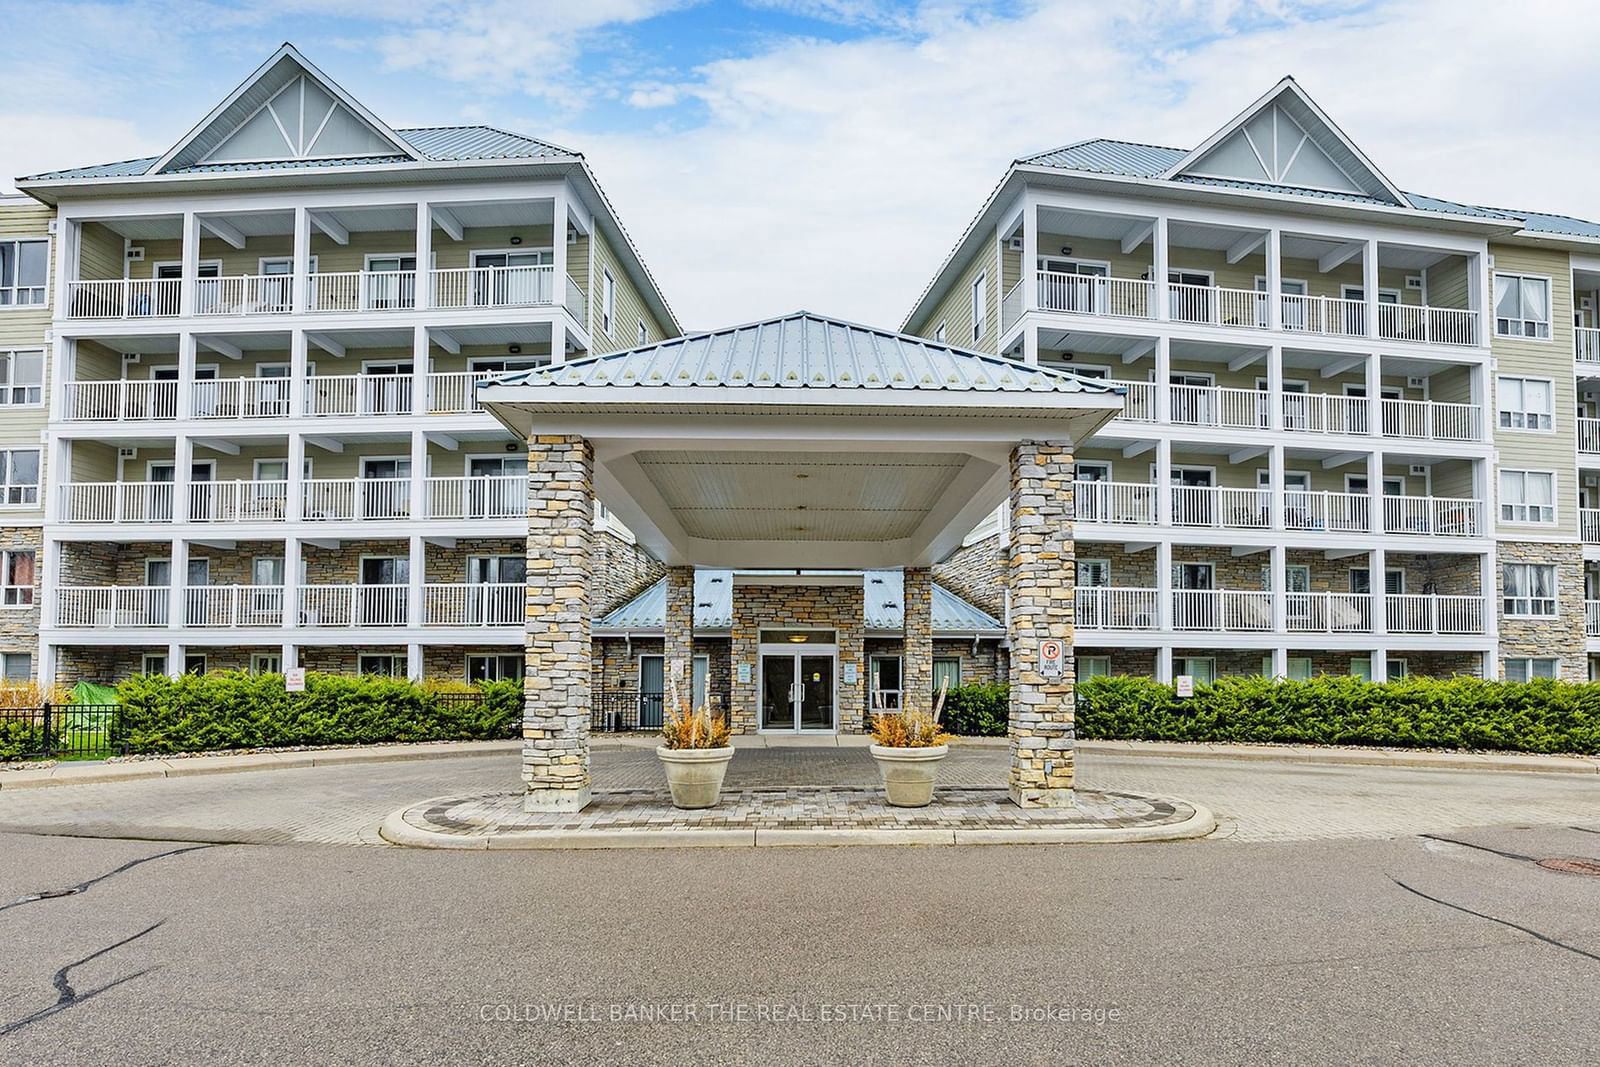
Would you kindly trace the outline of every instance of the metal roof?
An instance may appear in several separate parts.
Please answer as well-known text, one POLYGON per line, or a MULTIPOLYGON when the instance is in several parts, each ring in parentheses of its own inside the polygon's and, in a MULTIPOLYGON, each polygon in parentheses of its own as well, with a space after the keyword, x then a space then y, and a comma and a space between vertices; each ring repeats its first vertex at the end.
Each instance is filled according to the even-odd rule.
MULTIPOLYGON (((904 625, 903 600, 903 573, 897 570, 864 572, 864 620, 867 630, 902 630, 904 625)), ((695 629, 705 631, 726 630, 732 627, 733 571, 695 569, 695 629)), ((1003 633, 1005 624, 934 582, 932 596, 932 629, 935 634, 1003 633)), ((623 605, 594 622, 597 629, 627 631, 662 631, 665 625, 666 581, 665 577, 623 605)))
POLYGON ((935 390, 953 392, 1034 392, 1112 394, 1119 388, 1049 368, 1025 365, 1002 357, 960 349, 912 336, 874 329, 801 311, 775 319, 677 338, 629 350, 524 371, 480 383, 482 387, 529 385, 549 387, 640 386, 721 389, 742 388, 935 390))
MULTIPOLYGON (((492 127, 475 125, 400 129, 395 131, 427 161, 440 162, 501 159, 580 158, 580 154, 545 141, 492 127)), ((172 169, 169 173, 243 173, 260 171, 309 169, 404 162, 407 157, 390 154, 346 158, 291 160, 269 162, 197 164, 172 169)), ((151 156, 138 159, 73 168, 28 176, 22 181, 145 176, 161 157, 151 156)))
POLYGON ((1020 164, 1052 167, 1062 169, 1144 177, 1154 177, 1164 172, 1188 154, 1187 150, 1107 139, 1093 139, 1039 153, 1018 160, 1020 164))

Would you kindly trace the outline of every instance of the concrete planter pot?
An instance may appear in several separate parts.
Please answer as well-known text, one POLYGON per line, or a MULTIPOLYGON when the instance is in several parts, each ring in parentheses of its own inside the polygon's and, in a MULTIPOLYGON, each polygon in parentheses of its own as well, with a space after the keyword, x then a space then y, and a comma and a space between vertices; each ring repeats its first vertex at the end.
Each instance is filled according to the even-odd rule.
POLYGON ((656 752, 665 770, 674 807, 681 809, 702 809, 714 806, 717 802, 728 764, 736 750, 732 747, 701 749, 673 749, 658 745, 656 752))
POLYGON ((892 806, 905 807, 922 807, 929 805, 937 777, 939 764, 948 755, 948 745, 913 748, 888 747, 872 744, 870 751, 877 764, 885 790, 887 803, 892 806))

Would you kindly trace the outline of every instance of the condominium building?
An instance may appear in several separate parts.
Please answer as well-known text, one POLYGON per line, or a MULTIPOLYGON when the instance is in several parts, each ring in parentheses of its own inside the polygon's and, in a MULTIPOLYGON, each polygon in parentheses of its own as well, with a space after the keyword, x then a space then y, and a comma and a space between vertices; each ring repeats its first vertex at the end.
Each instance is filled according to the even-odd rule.
MULTIPOLYGON (((472 678, 522 676, 527 492, 527 446, 479 407, 475 385, 487 377, 675 336, 680 328, 583 157, 570 149, 490 127, 393 128, 286 44, 163 155, 19 178, 28 206, 0 205, 0 329, 4 329, 5 599, 5 674, 112 682, 139 672, 282 667, 472 678)), ((635 550, 621 529, 604 534, 625 575, 635 550)))
MULTIPOLYGON (((1192 149, 1090 139, 1016 160, 905 320, 906 332, 1110 382, 1126 392, 1123 413, 1076 451, 1076 654, 1079 677, 1108 672, 1173 676, 1355 674, 1376 679, 1405 674, 1589 678, 1600 646, 1596 560, 1600 554, 1600 321, 1600 225, 1548 214, 1475 206, 1400 190, 1293 80, 1285 79, 1192 149)), ((998 521, 969 552, 999 552, 1007 534, 998 521)))

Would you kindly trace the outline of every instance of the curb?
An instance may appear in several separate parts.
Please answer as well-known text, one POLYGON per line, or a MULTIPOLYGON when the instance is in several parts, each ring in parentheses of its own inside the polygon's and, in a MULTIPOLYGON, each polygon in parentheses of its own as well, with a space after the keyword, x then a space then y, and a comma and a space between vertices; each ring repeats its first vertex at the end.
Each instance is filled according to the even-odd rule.
POLYGON ((913 827, 899 830, 871 828, 648 830, 537 832, 464 837, 421 829, 403 819, 406 812, 432 803, 428 799, 391 813, 379 824, 379 836, 394 846, 440 850, 571 850, 712 847, 837 847, 860 846, 1053 845, 1167 842, 1203 838, 1217 829, 1215 817, 1206 806, 1190 803, 1195 812, 1182 822, 1153 826, 1067 828, 1063 827, 970 829, 913 827))
POLYGON ((1425 752, 1273 746, 1222 745, 1202 743, 1104 741, 1082 741, 1075 744, 1076 753, 1112 756, 1138 756, 1148 758, 1200 759, 1332 765, 1380 766, 1411 768, 1577 774, 1600 774, 1600 761, 1586 757, 1474 753, 1425 752))

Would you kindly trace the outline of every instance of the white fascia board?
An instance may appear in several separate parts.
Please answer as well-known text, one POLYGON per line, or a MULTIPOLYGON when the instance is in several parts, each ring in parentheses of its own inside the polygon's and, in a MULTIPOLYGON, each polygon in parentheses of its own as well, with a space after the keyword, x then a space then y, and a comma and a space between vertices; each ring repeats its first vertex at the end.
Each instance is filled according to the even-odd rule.
POLYGON ((1007 416, 1058 418, 1098 411, 1121 412, 1124 402, 1122 394, 1103 393, 1011 392, 881 388, 815 389, 775 386, 706 387, 583 385, 537 387, 539 399, 529 398, 530 386, 493 385, 479 391, 480 402, 531 413, 627 411, 642 406, 666 410, 705 409, 753 414, 800 415, 815 413, 820 409, 837 409, 840 413, 887 408, 901 415, 945 416, 976 409, 1007 416))
MULTIPOLYGON (((413 206, 420 200, 441 207, 487 201, 552 200, 562 185, 561 177, 516 181, 446 182, 391 184, 368 188, 330 190, 298 187, 295 172, 278 171, 274 183, 243 190, 193 190, 179 203, 170 196, 128 194, 116 195, 91 195, 60 204, 57 217, 81 221, 142 216, 174 216, 186 210, 209 215, 291 210, 296 207, 327 211, 358 207, 413 206)), ((415 232, 413 222, 405 227, 406 232, 415 232)))

